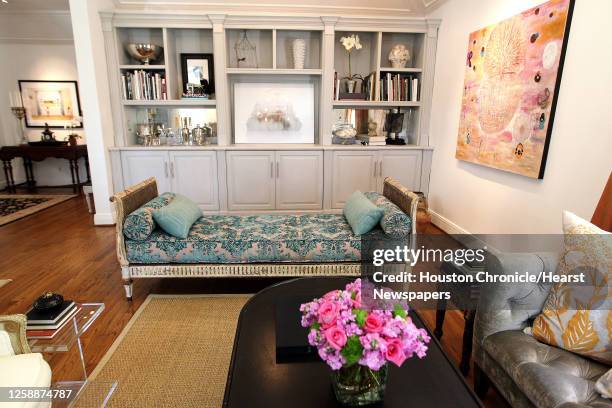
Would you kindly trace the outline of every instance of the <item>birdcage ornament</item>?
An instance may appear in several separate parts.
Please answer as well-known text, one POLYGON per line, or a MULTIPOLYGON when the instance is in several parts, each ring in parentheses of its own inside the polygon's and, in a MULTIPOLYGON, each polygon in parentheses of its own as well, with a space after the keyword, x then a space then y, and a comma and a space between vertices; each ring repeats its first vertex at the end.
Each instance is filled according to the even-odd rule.
POLYGON ((236 58, 238 68, 258 68, 258 63, 257 59, 256 46, 250 42, 247 36, 247 30, 244 30, 242 36, 239 41, 237 41, 234 47, 236 58))

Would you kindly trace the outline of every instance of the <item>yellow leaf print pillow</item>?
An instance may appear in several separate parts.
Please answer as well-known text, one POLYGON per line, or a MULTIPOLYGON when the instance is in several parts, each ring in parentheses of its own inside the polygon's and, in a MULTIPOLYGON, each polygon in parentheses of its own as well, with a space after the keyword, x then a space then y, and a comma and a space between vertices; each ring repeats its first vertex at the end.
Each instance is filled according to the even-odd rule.
POLYGON ((584 283, 558 283, 553 286, 545 303, 541 314, 536 317, 532 331, 534 337, 542 342, 607 363, 612 365, 612 327, 611 294, 609 285, 612 268, 612 234, 600 229, 568 211, 563 212, 564 252, 558 267, 558 274, 566 275, 570 274, 584 277, 584 283))

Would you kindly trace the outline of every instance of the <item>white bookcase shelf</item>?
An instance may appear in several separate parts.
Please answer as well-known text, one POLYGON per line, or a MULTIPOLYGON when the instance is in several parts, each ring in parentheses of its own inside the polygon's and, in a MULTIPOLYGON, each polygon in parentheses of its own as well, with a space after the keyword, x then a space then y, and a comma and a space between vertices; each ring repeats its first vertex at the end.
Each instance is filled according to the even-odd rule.
POLYGON ((378 101, 344 100, 337 100, 333 102, 334 108, 346 107, 351 108, 363 108, 361 109, 370 108, 394 108, 399 107, 404 108, 421 107, 421 102, 403 101, 378 101))
POLYGON ((251 68, 228 68, 226 71, 227 74, 234 75, 242 74, 251 75, 322 75, 322 69, 279 69, 251 68))
POLYGON ((123 100, 121 105, 128 106, 161 106, 188 107, 201 106, 212 107, 216 106, 216 100, 183 99, 179 100, 123 100))

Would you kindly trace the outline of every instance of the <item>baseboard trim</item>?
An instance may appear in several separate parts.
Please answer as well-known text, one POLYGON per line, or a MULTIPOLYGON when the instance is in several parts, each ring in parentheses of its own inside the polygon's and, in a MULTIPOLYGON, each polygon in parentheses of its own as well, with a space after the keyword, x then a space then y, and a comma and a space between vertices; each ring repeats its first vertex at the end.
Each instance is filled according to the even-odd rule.
POLYGON ((94 224, 97 225, 114 225, 115 223, 113 215, 110 213, 98 213, 94 214, 94 224))
POLYGON ((472 235, 470 232, 451 221, 440 214, 430 209, 429 212, 431 216, 431 220, 434 225, 442 230, 448 234, 453 235, 472 235))

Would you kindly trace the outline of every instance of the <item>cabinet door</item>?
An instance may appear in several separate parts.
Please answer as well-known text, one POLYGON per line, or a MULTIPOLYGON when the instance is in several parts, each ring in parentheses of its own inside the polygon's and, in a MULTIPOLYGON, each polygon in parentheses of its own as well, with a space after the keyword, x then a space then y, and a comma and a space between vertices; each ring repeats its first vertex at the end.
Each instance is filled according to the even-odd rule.
POLYGON ((277 151, 276 156, 276 209, 295 209, 299 210, 316 209, 322 209, 323 189, 323 153, 320 151, 277 151))
POLYGON ((121 151, 121 157, 124 187, 128 187, 138 183, 150 177, 155 177, 159 193, 171 191, 169 172, 168 156, 167 151, 156 151, 149 150, 145 151, 121 151))
POLYGON ((226 156, 227 164, 228 206, 229 210, 265 210, 274 209, 275 205, 275 173, 274 162, 275 156, 274 152, 268 151, 229 151, 226 156))
POLYGON ((380 160, 378 176, 379 182, 378 191, 382 192, 384 177, 392 177, 398 180, 404 186, 413 191, 420 191, 421 167, 422 156, 420 151, 380 151, 380 160))
POLYGON ((199 205, 204 210, 219 210, 217 166, 216 152, 212 151, 169 151, 170 165, 170 172, 172 183, 173 191, 188 197, 199 205))
POLYGON ((333 155, 332 166, 332 208, 342 208, 348 198, 354 191, 359 190, 363 192, 376 190, 376 175, 377 151, 335 151, 333 155))

